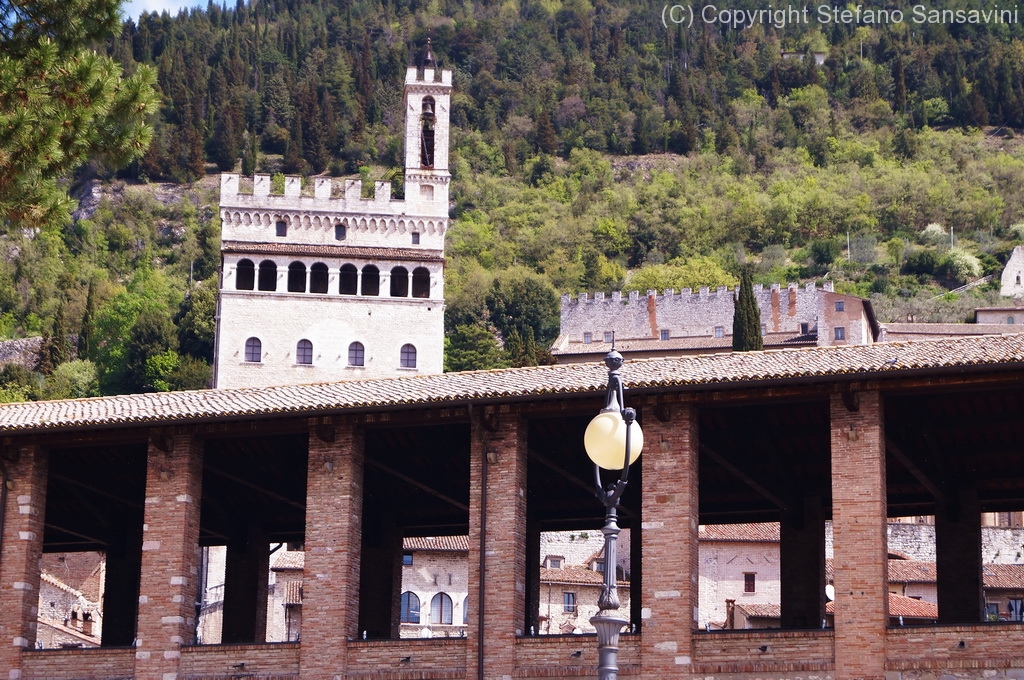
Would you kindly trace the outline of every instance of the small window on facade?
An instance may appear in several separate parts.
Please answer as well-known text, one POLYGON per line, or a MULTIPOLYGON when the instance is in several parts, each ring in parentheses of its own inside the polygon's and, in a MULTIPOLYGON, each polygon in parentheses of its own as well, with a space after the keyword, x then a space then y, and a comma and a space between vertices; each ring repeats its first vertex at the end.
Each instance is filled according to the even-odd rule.
POLYGON ((436 594, 431 600, 430 615, 430 624, 436 624, 448 625, 452 624, 453 604, 451 598, 445 593, 441 592, 436 594))
POLYGON ((586 331, 583 335, 583 342, 586 344, 590 344, 592 341, 592 333, 586 331))
POLYGON ((277 237, 287 237, 287 223, 284 221, 277 221, 275 227, 277 237))
POLYGON ((298 342, 296 348, 296 363, 309 365, 313 363, 313 348, 312 344, 309 340, 303 339, 298 342))
POLYGON ((1016 277, 1016 285, 1021 285, 1021 276, 1019 273, 1016 277))
POLYGON ((339 241, 346 240, 347 234, 346 226, 343 224, 335 224, 335 239, 339 241))
POLYGON ((670 331, 666 329, 664 329, 660 331, 660 338, 662 341, 666 341, 670 339, 670 331))
POLYGON ((1015 318, 1012 316, 1008 316, 1007 319, 1007 324, 1012 325, 1015 323, 1015 318))
POLYGON ((236 267, 236 290, 253 290, 255 283, 255 265, 250 259, 244 259, 239 261, 236 267))
POLYGON ((322 263, 314 263, 310 268, 310 272, 309 289, 310 293, 319 294, 324 294, 328 293, 329 272, 326 264, 322 263))
POLYGON ((605 331, 607 332, 604 332, 604 341, 605 343, 609 343, 613 342, 613 333, 609 331, 605 331))
POLYGON ((752 593, 756 592, 756 573, 751 573, 747 572, 749 573, 744 573, 744 593, 752 593))
POLYGON ((552 557, 548 559, 548 568, 554 569, 558 569, 562 568, 562 558, 552 557))
POLYGON ((246 340, 245 347, 245 361, 255 363, 261 362, 262 353, 261 342, 259 338, 251 337, 246 340))
POLYGON ((835 302, 835 311, 838 312, 843 312, 845 309, 845 305, 844 301, 840 300, 839 300, 835 302))
POLYGON ((762 336, 766 336, 766 326, 765 324, 761 324, 760 328, 760 332, 762 336))
POLYGON ((420 233, 416 232, 412 232, 411 236, 412 238, 412 244, 417 245, 415 244, 420 244, 420 233))
POLYGON ((602 572, 603 574, 605 568, 605 564, 603 560, 595 560, 593 563, 593 570, 597 572, 602 572))
POLYGON ((563 592, 563 612, 568 613, 576 613, 576 592, 563 592))
POLYGON ((420 624, 420 603, 417 595, 410 591, 401 594, 401 611, 400 622, 405 623, 409 623, 420 624))
POLYGON ((409 566, 413 565, 413 555, 411 552, 403 553, 403 560, 402 562, 404 566, 409 566))
POLYGON ((803 335, 807 335, 809 332, 809 323, 805 322, 801 322, 803 323, 800 323, 800 333, 803 335))
POLYGON ((406 368, 415 368, 417 363, 417 355, 416 348, 411 344, 406 344, 401 347, 400 366, 406 368))
POLYGON ((845 340, 846 338, 845 331, 845 327, 834 327, 834 340, 845 340))
POLYGON ((462 605, 463 617, 462 621, 463 625, 468 625, 469 615, 468 608, 468 594, 464 599, 462 605))
POLYGON ((723 338, 724 336, 724 327, 720 326, 716 326, 714 329, 714 337, 717 338, 723 338))
POLYGON ((348 352, 348 365, 353 366, 364 366, 364 347, 362 343, 358 342, 354 342, 349 345, 348 352))

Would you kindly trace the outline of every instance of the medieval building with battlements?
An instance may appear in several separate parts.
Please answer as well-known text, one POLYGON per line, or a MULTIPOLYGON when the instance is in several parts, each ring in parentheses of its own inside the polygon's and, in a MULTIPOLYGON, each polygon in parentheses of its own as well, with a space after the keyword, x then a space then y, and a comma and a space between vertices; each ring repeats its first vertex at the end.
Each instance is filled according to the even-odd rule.
POLYGON ((213 381, 216 388, 294 384, 441 372, 443 360, 444 240, 449 221, 449 117, 452 71, 436 69, 428 50, 424 69, 408 68, 405 86, 405 141, 404 198, 393 197, 390 182, 376 181, 370 194, 358 179, 335 183, 330 177, 314 177, 310 188, 298 177, 285 177, 284 186, 272 191, 270 176, 257 174, 248 185, 235 174, 221 175, 222 262, 213 381))

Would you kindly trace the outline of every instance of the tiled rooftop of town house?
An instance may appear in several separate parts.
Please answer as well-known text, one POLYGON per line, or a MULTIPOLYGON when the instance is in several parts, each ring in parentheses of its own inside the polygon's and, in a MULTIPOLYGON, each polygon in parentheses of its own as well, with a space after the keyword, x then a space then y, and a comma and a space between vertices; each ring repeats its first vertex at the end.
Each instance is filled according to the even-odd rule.
MULTIPOLYGON (((314 415, 337 411, 511 400, 542 395, 600 394, 604 389, 608 373, 602 363, 586 363, 289 386, 126 395, 85 399, 0 405, 0 434, 116 425, 167 424, 282 414, 314 415)), ((714 389, 752 383, 812 383, 986 368, 1024 369, 1024 335, 1000 335, 923 341, 707 355, 627 361, 622 376, 627 389, 714 389)))

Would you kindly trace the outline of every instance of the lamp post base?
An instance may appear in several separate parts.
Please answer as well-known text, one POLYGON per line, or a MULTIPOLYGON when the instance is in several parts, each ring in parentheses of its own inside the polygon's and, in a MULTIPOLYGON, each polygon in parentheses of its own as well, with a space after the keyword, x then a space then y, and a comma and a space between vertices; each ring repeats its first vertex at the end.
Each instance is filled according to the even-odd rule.
POLYGON ((629 624, 629 620, 621 616, 617 610, 600 610, 598 614, 591 618, 590 622, 596 629, 598 641, 599 662, 598 675, 599 680, 617 680, 618 672, 619 635, 623 627, 629 624))

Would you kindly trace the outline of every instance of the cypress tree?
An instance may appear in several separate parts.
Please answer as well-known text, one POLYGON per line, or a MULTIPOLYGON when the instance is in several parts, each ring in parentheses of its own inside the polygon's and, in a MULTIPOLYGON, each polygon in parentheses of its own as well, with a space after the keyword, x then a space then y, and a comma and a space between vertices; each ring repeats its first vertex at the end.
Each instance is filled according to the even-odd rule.
POLYGON ((739 293, 735 303, 733 326, 733 351, 755 351, 763 349, 763 340, 761 334, 760 311, 753 290, 752 273, 750 267, 744 267, 741 272, 739 293))

